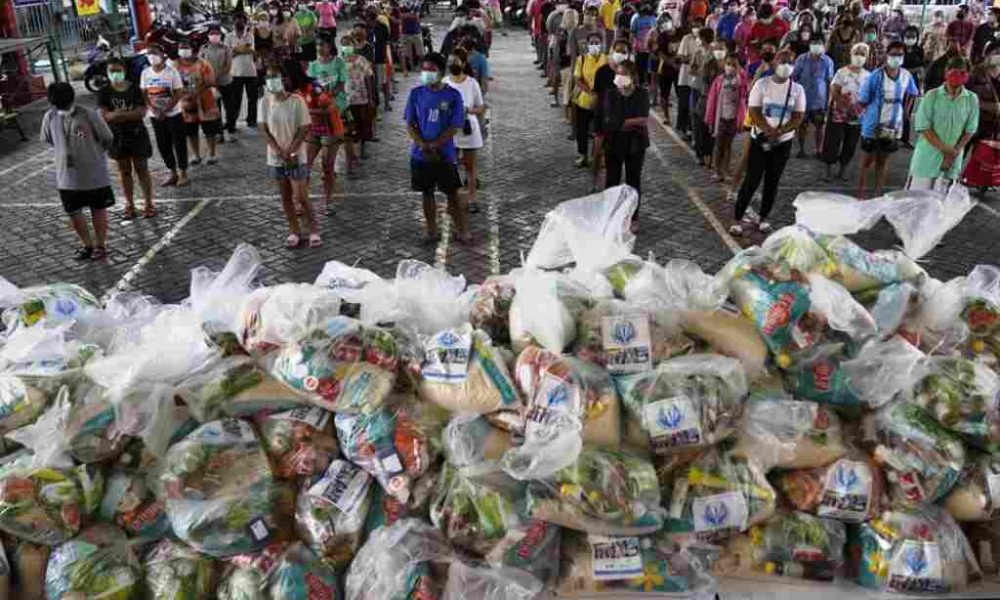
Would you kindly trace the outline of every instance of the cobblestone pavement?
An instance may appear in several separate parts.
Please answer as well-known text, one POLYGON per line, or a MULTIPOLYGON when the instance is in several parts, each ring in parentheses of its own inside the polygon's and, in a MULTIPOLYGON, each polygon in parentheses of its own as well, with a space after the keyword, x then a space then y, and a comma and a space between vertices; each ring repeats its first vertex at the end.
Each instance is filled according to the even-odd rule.
MULTIPOLYGON (((471 218, 476 243, 467 247, 444 242, 437 247, 422 245, 422 219, 419 197, 409 190, 408 145, 400 114, 415 76, 400 77, 399 94, 379 125, 380 143, 371 144, 361 179, 349 181, 338 178, 337 201, 322 223, 325 245, 320 249, 286 249, 284 223, 273 183, 265 177, 263 140, 243 128, 236 142, 221 145, 219 165, 192 167, 192 186, 156 190, 160 213, 155 219, 125 222, 120 218, 121 202, 113 211, 110 238, 112 253, 104 263, 78 263, 70 258, 74 241, 55 191, 52 155, 39 141, 17 142, 15 132, 0 131, 0 275, 21 286, 59 280, 80 283, 98 294, 134 288, 172 302, 187 296, 190 269, 200 264, 219 269, 239 242, 253 243, 262 254, 264 283, 313 280, 326 261, 336 259, 391 276, 399 259, 414 258, 444 266, 474 282, 517 266, 533 241, 544 214, 559 202, 591 192, 590 173, 574 168, 575 148, 560 109, 550 108, 525 32, 514 32, 508 37, 496 36, 491 64, 495 78, 487 99, 492 115, 491 135, 480 157, 482 210, 471 218)), ((661 122, 652 123, 652 145, 645 163, 642 226, 635 252, 663 260, 676 257, 692 259, 709 271, 720 267, 739 246, 760 242, 759 236, 734 240, 724 232, 732 219, 725 188, 712 181, 708 171, 696 166, 686 146, 661 122)), ((976 209, 927 257, 926 266, 936 276, 944 278, 967 272, 977 262, 998 262, 995 242, 1000 222, 996 195, 976 209)), ((791 159, 772 221, 777 227, 794 221, 791 202, 800 191, 823 189, 847 193, 849 189, 819 182, 822 166, 814 160, 791 159)), ((899 243, 885 225, 856 238, 868 248, 889 248, 899 243)), ((909 152, 893 156, 890 189, 903 185, 909 152)), ((25 116, 26 129, 36 132, 40 113, 25 116)), ((154 170, 163 167, 157 156, 152 163, 154 170)), ((320 193, 318 179, 312 193, 320 193)))

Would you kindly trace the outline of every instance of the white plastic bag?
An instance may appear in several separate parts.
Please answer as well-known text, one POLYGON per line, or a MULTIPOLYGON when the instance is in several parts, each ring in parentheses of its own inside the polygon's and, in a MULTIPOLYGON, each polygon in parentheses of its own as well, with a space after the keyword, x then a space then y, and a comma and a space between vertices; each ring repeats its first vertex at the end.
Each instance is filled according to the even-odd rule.
POLYGON ((849 378, 851 386, 858 394, 861 400, 873 408, 881 407, 893 399, 899 393, 908 391, 922 378, 926 368, 926 355, 898 335, 884 341, 873 341, 863 347, 856 358, 842 362, 841 367, 849 378))
POLYGON ((810 288, 809 294, 812 311, 822 314, 832 329, 846 333, 853 339, 859 340, 874 336, 877 332, 875 320, 865 307, 858 303, 850 293, 842 286, 818 274, 810 273, 806 275, 810 288))
POLYGON ((761 245, 761 250, 772 262, 776 271, 784 277, 791 277, 791 271, 796 270, 802 273, 813 272, 823 272, 829 269, 831 261, 823 248, 817 243, 808 229, 801 225, 795 225, 782 228, 769 235, 761 245))
POLYGON ((632 187, 622 185, 606 189, 599 193, 563 202, 547 214, 536 239, 525 261, 527 266, 545 269, 553 269, 563 267, 575 262, 578 267, 591 270, 602 270, 629 256, 636 237, 630 230, 630 223, 638 204, 638 194, 632 187))
POLYGON ((558 292, 558 274, 548 273, 536 269, 526 268, 518 276, 516 282, 516 294, 511 306, 510 315, 510 334, 514 351, 519 352, 533 340, 543 347, 559 354, 572 343, 577 332, 573 315, 560 299, 558 292))
POLYGON ((793 204, 796 210, 796 223, 818 233, 845 235, 872 228, 883 215, 887 203, 883 198, 861 201, 853 197, 844 195, 810 191, 798 194, 793 204))
POLYGON ((903 244, 905 254, 914 259, 919 259, 928 253, 939 243, 946 233, 956 226, 975 205, 966 188, 961 185, 953 185, 947 195, 929 191, 917 191, 907 190, 890 193, 885 197, 888 201, 885 211, 885 217, 893 227, 903 244))
POLYGON ((233 253, 221 271, 215 272, 202 265, 191 270, 190 296, 187 301, 196 317, 212 332, 236 333, 239 329, 240 308, 244 299, 252 290, 251 285, 261 266, 261 260, 258 252, 253 246, 243 243, 236 247, 233 253))
POLYGON ((976 265, 965 279, 965 295, 967 299, 982 299, 996 306, 1000 306, 1000 268, 994 265, 976 265))
POLYGON ((327 261, 313 284, 332 290, 346 302, 361 303, 365 296, 365 288, 370 285, 382 283, 388 285, 381 277, 369 270, 350 266, 338 261, 327 261))
POLYGON ((266 352, 278 346, 304 339, 314 331, 323 329, 329 319, 340 315, 341 299, 330 290, 309 284, 282 284, 274 287, 258 289, 244 299, 241 309, 241 326, 239 337, 244 347, 252 352, 266 352))
POLYGON ((398 315, 394 320, 409 325, 420 334, 433 334, 444 329, 460 326, 467 321, 472 304, 474 289, 468 289, 464 276, 460 275, 452 276, 445 271, 415 260, 404 260, 399 263, 394 285, 398 307, 398 315))
POLYGON ((456 560, 449 567, 448 580, 441 600, 531 600, 541 593, 543 584, 525 571, 516 568, 483 566, 472 566, 456 560))
POLYGON ((406 518, 375 530, 357 553, 348 570, 345 581, 345 600, 369 600, 412 597, 412 593, 423 585, 431 585, 420 580, 430 579, 428 562, 446 562, 454 555, 442 534, 432 526, 414 518, 406 518))

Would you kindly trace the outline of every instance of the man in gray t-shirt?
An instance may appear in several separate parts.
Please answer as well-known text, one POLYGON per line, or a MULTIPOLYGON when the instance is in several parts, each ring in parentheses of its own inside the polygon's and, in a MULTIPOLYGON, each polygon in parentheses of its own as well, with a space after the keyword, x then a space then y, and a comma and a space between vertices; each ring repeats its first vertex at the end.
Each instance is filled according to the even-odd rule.
MULTIPOLYGON (((240 107, 234 104, 233 99, 235 90, 232 85, 233 81, 232 70, 232 49, 227 45, 222 43, 222 31, 216 26, 212 26, 208 32, 208 42, 199 50, 199 57, 209 63, 212 68, 217 86, 222 98, 220 106, 225 112, 225 123, 233 122, 234 126, 240 107)), ((219 140, 224 142, 224 136, 220 132, 219 140)))
POLYGON ((69 83, 52 83, 48 89, 48 98, 52 107, 43 116, 40 134, 41 141, 53 147, 55 154, 57 188, 64 208, 70 218, 72 226, 83 244, 76 254, 77 259, 100 259, 106 257, 107 209, 115 203, 107 166, 106 151, 110 148, 114 138, 112 131, 98 113, 91 108, 75 105, 75 91, 69 83), (95 234, 93 239, 82 211, 87 208, 91 210, 95 234))

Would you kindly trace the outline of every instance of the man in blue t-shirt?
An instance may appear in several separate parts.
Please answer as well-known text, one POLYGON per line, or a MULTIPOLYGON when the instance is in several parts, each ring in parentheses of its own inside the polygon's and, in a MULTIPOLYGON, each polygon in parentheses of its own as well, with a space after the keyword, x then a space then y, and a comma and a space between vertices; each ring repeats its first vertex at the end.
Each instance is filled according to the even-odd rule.
POLYGON ((411 184, 413 189, 422 192, 428 242, 436 242, 439 238, 437 227, 437 208, 434 195, 436 187, 447 196, 449 210, 456 228, 455 238, 461 243, 467 243, 470 238, 468 231, 467 210, 464 199, 460 198, 457 192, 461 184, 456 164, 457 152, 453 137, 463 127, 466 117, 462 97, 459 91, 443 83, 442 78, 446 64, 444 56, 438 53, 428 53, 422 61, 420 77, 422 85, 411 90, 406 105, 404 117, 408 127, 408 133, 414 142, 411 152, 411 184))

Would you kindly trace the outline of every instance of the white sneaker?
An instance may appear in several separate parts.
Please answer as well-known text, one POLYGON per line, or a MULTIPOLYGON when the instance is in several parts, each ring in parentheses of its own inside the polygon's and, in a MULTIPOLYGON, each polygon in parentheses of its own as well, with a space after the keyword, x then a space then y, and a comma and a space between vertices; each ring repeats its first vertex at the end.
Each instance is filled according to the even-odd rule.
POLYGON ((765 221, 760 221, 758 225, 758 230, 762 233, 768 233, 773 229, 769 222, 765 221))
POLYGON ((760 215, 756 212, 751 203, 751 206, 747 207, 743 220, 751 224, 751 225, 760 223, 760 215))

